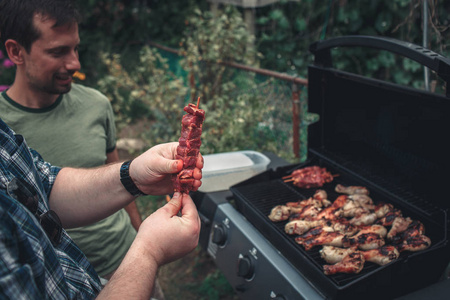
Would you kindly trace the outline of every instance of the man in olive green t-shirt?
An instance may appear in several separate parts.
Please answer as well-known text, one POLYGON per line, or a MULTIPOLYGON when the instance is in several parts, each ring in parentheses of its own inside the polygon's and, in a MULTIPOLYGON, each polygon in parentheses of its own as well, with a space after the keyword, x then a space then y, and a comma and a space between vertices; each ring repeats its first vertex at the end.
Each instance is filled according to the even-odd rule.
MULTIPOLYGON (((109 100, 96 90, 72 83, 72 90, 68 93, 59 95, 55 102, 48 106, 40 108, 30 107, 20 104, 8 96, 8 91, 4 91, 0 97, 0 116, 13 130, 22 134, 25 138, 29 146, 38 151, 46 161, 58 166, 85 167, 93 167, 119 160, 116 147, 114 117, 109 100)), ((130 215, 123 209, 98 223, 79 228, 66 230, 68 233, 86 255, 93 266, 101 277, 108 278, 119 265, 135 237, 137 228, 132 227, 130 216, 134 216, 136 224, 140 224, 141 220, 135 203, 132 203, 130 215)))

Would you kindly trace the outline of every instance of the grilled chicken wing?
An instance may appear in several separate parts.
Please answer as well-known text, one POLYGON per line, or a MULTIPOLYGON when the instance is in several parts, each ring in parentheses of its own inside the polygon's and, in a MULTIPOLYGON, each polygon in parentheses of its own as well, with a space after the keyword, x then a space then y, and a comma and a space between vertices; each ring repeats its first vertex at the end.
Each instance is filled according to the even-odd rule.
POLYGON ((393 222, 390 230, 387 235, 387 239, 392 240, 396 235, 405 231, 409 226, 412 222, 412 221, 409 217, 405 218, 401 217, 396 217, 393 222))
POLYGON ((362 250, 369 250, 376 249, 384 245, 385 244, 385 240, 378 234, 376 233, 370 232, 368 233, 363 233, 354 235, 356 236, 351 237, 345 236, 342 240, 342 246, 347 248, 352 247, 357 247, 362 250))
POLYGON ((347 202, 340 210, 336 212, 337 215, 341 217, 347 217, 345 218, 353 217, 367 213, 371 212, 370 211, 369 209, 365 207, 358 201, 351 200, 349 195, 349 199, 347 202))
MULTIPOLYGON (((359 251, 363 254, 365 261, 373 262, 379 265, 384 265, 394 260, 398 259, 399 255, 397 248, 391 245, 386 245, 379 248, 365 251, 359 251)), ((320 251, 321 258, 325 260, 329 264, 334 264, 340 262, 344 257, 350 253, 356 250, 353 248, 343 248, 331 246, 324 246, 320 251)))
POLYGON ((390 211, 385 214, 385 216, 377 220, 376 223, 385 226, 392 226, 393 223, 396 218, 402 216, 402 214, 400 210, 395 209, 392 211, 390 211))
POLYGON ((275 222, 284 221, 286 220, 293 214, 300 212, 303 208, 293 207, 288 206, 284 205, 276 205, 278 206, 273 207, 268 217, 271 221, 275 222))
POLYGON ((378 219, 385 217, 387 213, 394 211, 394 208, 392 204, 380 203, 375 206, 374 211, 377 216, 378 219))
POLYGON ((335 264, 331 265, 324 265, 323 268, 325 275, 330 275, 338 273, 342 273, 357 274, 363 269, 365 261, 363 254, 359 251, 354 251, 345 256, 341 261, 335 264))
POLYGON ((321 210, 313 219, 317 220, 322 219, 333 220, 339 218, 339 216, 338 211, 346 204, 348 200, 348 196, 346 195, 341 195, 329 206, 321 210))
POLYGON ((290 216, 290 220, 301 220, 309 218, 309 219, 313 219, 320 213, 321 209, 313 205, 308 205, 304 207, 299 212, 295 213, 290 216))
POLYGON ((323 259, 329 264, 335 264, 343 260, 343 258, 349 254, 350 253, 356 251, 356 248, 344 248, 326 245, 322 247, 322 248, 319 252, 322 259, 323 259))
POLYGON ((301 235, 313 228, 325 224, 325 220, 315 220, 311 221, 307 220, 295 220, 288 222, 285 226, 285 232, 288 234, 292 235, 294 234, 301 235))
POLYGON ((364 256, 365 260, 371 262, 375 263, 379 265, 383 265, 387 264, 392 261, 398 259, 399 256, 399 252, 396 247, 395 247, 391 245, 386 245, 376 249, 374 249, 366 251, 361 251, 364 256))
POLYGON ((295 202, 288 202, 287 201, 286 206, 293 207, 302 208, 306 206, 312 206, 310 205, 320 208, 324 207, 323 206, 322 201, 311 197, 311 198, 306 199, 295 202))
POLYGON ((369 225, 374 224, 374 223, 377 219, 376 214, 374 213, 364 213, 360 215, 357 215, 350 220, 350 223, 357 226, 365 225, 369 225))
POLYGON ((369 193, 368 189, 366 187, 360 186, 344 186, 340 184, 337 184, 335 188, 335 191, 338 193, 346 194, 350 195, 355 194, 361 194, 368 195, 369 193))
POLYGON ((384 238, 387 234, 387 230, 386 227, 383 226, 378 224, 374 224, 372 225, 367 225, 359 226, 359 232, 356 234, 359 235, 366 233, 374 233, 384 238))
POLYGON ((348 220, 344 218, 337 218, 339 219, 331 220, 327 221, 327 226, 330 226, 335 231, 340 232, 348 236, 352 236, 358 232, 360 227, 350 224, 348 220))
POLYGON ((431 244, 431 239, 428 237, 424 235, 420 235, 418 236, 414 236, 408 237, 399 245, 397 247, 400 252, 407 251, 415 252, 427 249, 431 244))
POLYGON ((323 200, 327 201, 328 205, 325 206, 327 206, 331 205, 331 203, 328 199, 328 196, 325 190, 319 189, 314 193, 313 198, 319 200, 323 200))
MULTIPOLYGON (((325 230, 324 227, 319 228, 320 232, 319 234, 307 238, 303 238, 303 236, 300 236, 295 239, 298 244, 303 245, 306 251, 310 250, 315 246, 321 245, 342 246, 342 241, 345 235, 339 232, 325 230)), ((307 234, 315 229, 314 228, 307 233, 307 234)))
POLYGON ((368 210, 374 210, 375 208, 372 198, 367 195, 361 194, 353 194, 348 196, 349 199, 354 201, 358 203, 359 205, 359 206, 363 207, 368 210))

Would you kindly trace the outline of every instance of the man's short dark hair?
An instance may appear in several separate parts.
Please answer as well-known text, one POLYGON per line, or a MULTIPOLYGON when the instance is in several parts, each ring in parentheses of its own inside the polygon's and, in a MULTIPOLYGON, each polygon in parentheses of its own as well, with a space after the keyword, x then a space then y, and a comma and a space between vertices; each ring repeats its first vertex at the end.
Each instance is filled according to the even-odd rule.
POLYGON ((0 39, 3 46, 7 39, 13 39, 23 46, 28 53, 31 49, 31 45, 39 38, 41 33, 33 26, 33 17, 37 14, 50 19, 56 20, 55 27, 68 24, 78 23, 82 20, 74 0, 0 0, 0 39))

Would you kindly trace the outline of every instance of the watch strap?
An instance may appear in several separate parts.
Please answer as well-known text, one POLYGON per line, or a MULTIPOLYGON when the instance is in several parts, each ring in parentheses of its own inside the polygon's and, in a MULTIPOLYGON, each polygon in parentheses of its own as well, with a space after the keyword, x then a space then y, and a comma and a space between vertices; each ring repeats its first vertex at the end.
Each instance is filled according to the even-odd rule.
POLYGON ((131 165, 132 160, 128 160, 123 163, 120 169, 120 180, 123 185, 125 188, 131 195, 136 196, 146 195, 146 194, 139 190, 139 189, 133 181, 129 173, 130 163, 131 165))

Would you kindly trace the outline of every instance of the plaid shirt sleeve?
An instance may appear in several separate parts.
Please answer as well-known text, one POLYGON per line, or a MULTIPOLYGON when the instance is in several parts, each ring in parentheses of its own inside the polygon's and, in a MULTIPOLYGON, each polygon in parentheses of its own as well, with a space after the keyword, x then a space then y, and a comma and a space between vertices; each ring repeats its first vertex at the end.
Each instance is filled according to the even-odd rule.
POLYGON ((60 168, 45 162, 37 152, 29 148, 22 136, 15 134, 0 118, 0 298, 13 299, 94 299, 102 287, 95 271, 81 251, 63 229, 61 241, 58 245, 53 245, 34 214, 12 197, 7 188, 9 183, 15 178, 25 181, 32 186, 39 198, 38 207, 39 214, 48 211, 48 198, 60 168))
POLYGON ((57 175, 61 168, 53 166, 49 163, 44 161, 40 154, 33 149, 29 148, 30 151, 33 158, 34 163, 38 172, 38 176, 43 185, 47 197, 49 196, 57 175))

